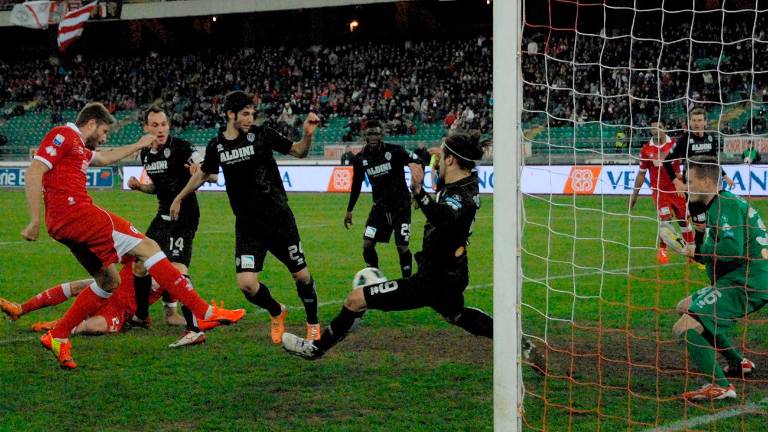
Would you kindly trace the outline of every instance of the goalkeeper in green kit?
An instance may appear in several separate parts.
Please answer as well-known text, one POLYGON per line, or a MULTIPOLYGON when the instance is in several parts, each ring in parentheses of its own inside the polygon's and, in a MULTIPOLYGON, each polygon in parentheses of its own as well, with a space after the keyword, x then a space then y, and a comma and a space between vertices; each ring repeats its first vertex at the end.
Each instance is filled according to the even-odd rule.
MULTIPOLYGON (((742 198, 722 189, 721 169, 716 159, 708 156, 697 156, 690 159, 688 170, 689 206, 693 214, 706 213, 706 220, 704 241, 698 253, 705 267, 712 286, 704 287, 678 303, 677 310, 681 315, 672 330, 685 346, 688 357, 707 376, 711 375, 711 380, 701 388, 683 393, 683 398, 690 400, 716 400, 736 397, 735 387, 729 382, 726 376, 742 376, 751 374, 755 368, 755 364, 743 356, 727 336, 728 330, 736 321, 762 308, 768 301, 768 235, 765 224, 758 213, 742 198), (728 364, 726 368, 721 367, 716 358, 716 351, 724 356, 728 364)), ((693 258, 694 252, 689 249, 677 250, 693 258)))

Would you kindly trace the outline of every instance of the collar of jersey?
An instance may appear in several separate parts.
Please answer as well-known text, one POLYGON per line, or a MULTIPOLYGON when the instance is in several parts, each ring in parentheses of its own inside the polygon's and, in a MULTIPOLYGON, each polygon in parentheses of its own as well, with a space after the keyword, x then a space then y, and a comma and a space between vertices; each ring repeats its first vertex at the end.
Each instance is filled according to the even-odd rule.
POLYGON ((662 147, 665 145, 669 144, 672 140, 668 135, 664 135, 666 136, 666 140, 664 144, 662 145, 658 145, 652 137, 650 142, 652 146, 657 147, 662 147))
POLYGON ((78 135, 82 137, 82 133, 79 128, 75 124, 71 122, 67 122, 66 125, 68 127, 74 130, 78 135))

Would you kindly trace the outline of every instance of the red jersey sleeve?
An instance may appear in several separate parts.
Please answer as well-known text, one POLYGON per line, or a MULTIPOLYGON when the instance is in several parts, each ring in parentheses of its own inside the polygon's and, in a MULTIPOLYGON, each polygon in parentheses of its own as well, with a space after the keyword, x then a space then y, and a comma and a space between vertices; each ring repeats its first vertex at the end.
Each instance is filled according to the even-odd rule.
MULTIPOLYGON (((56 127, 49 132, 42 140, 35 154, 34 159, 41 161, 50 169, 63 158, 64 155, 72 149, 76 139, 79 139, 74 132, 64 127, 56 127)), ((88 161, 92 155, 87 154, 88 161)))

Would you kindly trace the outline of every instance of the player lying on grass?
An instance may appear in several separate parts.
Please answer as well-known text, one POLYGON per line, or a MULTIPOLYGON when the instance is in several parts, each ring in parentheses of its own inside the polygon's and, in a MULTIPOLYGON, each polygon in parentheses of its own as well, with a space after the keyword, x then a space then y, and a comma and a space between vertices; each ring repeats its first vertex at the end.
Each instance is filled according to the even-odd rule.
MULTIPOLYGON (((654 121, 650 124, 652 128, 652 139, 641 148, 640 155, 640 168, 637 175, 629 204, 630 210, 634 208, 647 172, 650 171, 650 182, 652 193, 652 198, 660 221, 676 221, 680 226, 684 240, 689 244, 694 245, 694 235, 689 221, 685 196, 677 193, 674 185, 671 180, 662 169, 666 157, 675 145, 675 141, 666 134, 660 121, 654 121)), ((660 240, 657 255, 658 263, 667 264, 669 259, 666 244, 660 240)), ((674 171, 680 175, 680 161, 676 160, 671 163, 674 171)))
MULTIPOLYGON (((768 233, 761 217, 744 199, 721 189, 721 169, 715 158, 707 156, 697 156, 690 159, 688 174, 688 191, 691 208, 705 215, 705 227, 703 242, 698 252, 700 259, 704 264, 712 285, 701 289, 679 302, 677 309, 681 316, 672 329, 685 345, 687 355, 711 381, 700 389, 684 392, 683 397, 689 400, 710 400, 736 397, 735 387, 727 380, 726 375, 750 374, 755 368, 754 364, 743 356, 728 337, 728 329, 738 320, 761 309, 768 300, 768 233), (729 364, 724 370, 717 361, 716 352, 721 353, 729 364)), ((690 258, 695 254, 688 249, 682 249, 690 258)))
MULTIPOLYGON (((107 302, 98 310, 71 330, 71 335, 83 334, 92 335, 100 335, 120 332, 125 329, 125 325, 135 313, 137 308, 134 292, 134 283, 132 267, 129 261, 120 272, 121 284, 107 302)), ((79 294, 93 283, 91 279, 63 283, 50 288, 32 297, 22 304, 0 298, 0 309, 14 322, 23 316, 40 309, 58 305, 79 294)), ((187 322, 188 330, 182 338, 168 346, 173 347, 205 343, 205 334, 200 330, 198 335, 189 335, 194 332, 193 327, 205 330, 211 329, 221 324, 217 321, 187 322)), ((57 321, 37 322, 31 325, 32 331, 43 332, 48 331, 54 327, 57 321)), ((150 305, 158 301, 164 293, 156 284, 151 284, 151 292, 148 301, 150 305)))
POLYGON ((493 319, 483 311, 465 306, 463 293, 469 282, 467 251, 468 241, 480 202, 477 177, 472 172, 476 161, 484 155, 478 137, 457 133, 448 137, 443 144, 440 171, 446 182, 436 201, 422 189, 423 174, 420 169, 412 173, 412 187, 414 195, 427 220, 424 230, 423 250, 415 255, 419 270, 410 277, 387 281, 355 288, 347 297, 340 312, 323 332, 319 340, 311 341, 286 332, 282 340, 284 349, 294 355, 309 359, 318 359, 346 336, 354 325, 369 308, 387 311, 409 310, 430 307, 443 316, 447 321, 464 329, 472 334, 492 338, 493 319))

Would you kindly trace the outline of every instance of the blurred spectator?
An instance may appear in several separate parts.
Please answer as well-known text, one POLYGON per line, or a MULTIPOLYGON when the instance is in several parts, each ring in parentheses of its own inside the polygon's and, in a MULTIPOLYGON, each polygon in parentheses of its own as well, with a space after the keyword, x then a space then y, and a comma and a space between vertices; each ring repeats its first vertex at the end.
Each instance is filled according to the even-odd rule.
POLYGON ((344 153, 342 154, 340 164, 343 166, 347 166, 352 165, 354 156, 353 152, 351 151, 351 147, 347 144, 344 149, 344 153))

